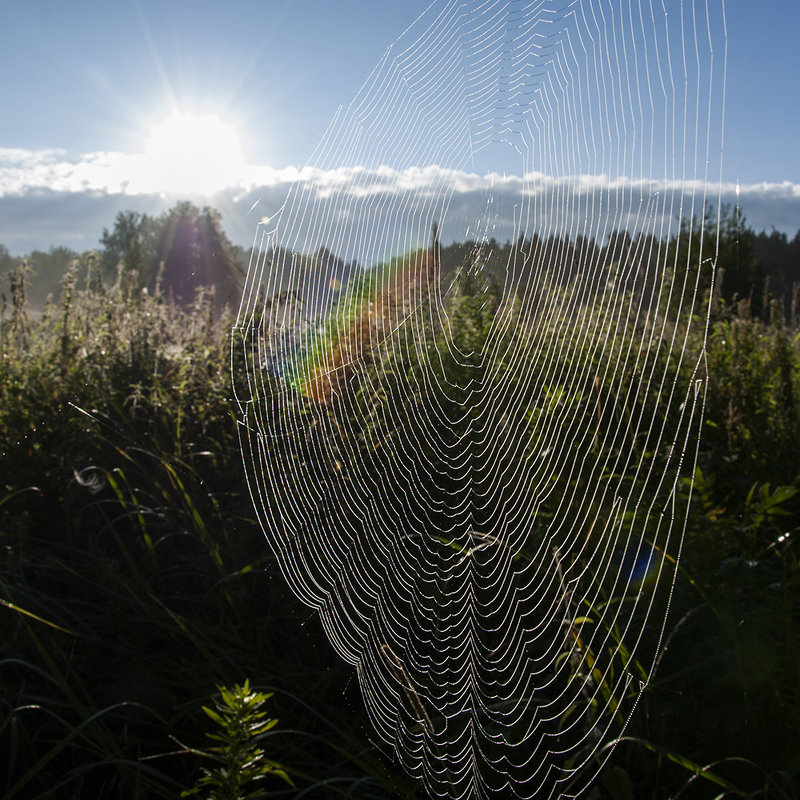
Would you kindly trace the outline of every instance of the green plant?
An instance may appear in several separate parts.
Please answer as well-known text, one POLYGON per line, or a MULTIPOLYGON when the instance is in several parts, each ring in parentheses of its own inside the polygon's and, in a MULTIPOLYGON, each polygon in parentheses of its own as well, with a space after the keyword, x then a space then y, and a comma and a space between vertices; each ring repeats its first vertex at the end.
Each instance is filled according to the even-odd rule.
POLYGON ((259 782, 270 776, 276 776, 295 786, 283 766, 266 757, 266 752, 261 745, 266 734, 277 724, 277 719, 269 719, 262 707, 272 695, 251 690, 248 679, 241 685, 236 685, 231 689, 219 686, 220 696, 214 703, 214 708, 202 707, 205 713, 215 725, 215 732, 207 733, 207 738, 217 744, 206 751, 193 751, 215 762, 215 766, 203 769, 203 774, 192 789, 182 793, 182 798, 202 794, 210 800, 254 800, 268 796, 267 791, 259 782))
MULTIPOLYGON (((231 407, 229 324, 210 293, 199 292, 193 305, 174 306, 156 283, 144 294, 133 256, 110 285, 97 280, 97 261, 89 254, 76 260, 55 300, 38 319, 28 315, 30 269, 20 268, 0 282, 0 602, 0 794, 4 797, 77 797, 174 798, 195 779, 199 767, 193 750, 172 753, 175 738, 203 748, 199 698, 248 674, 269 685, 276 717, 292 721, 292 730, 269 731, 269 756, 286 765, 299 790, 277 777, 251 784, 275 797, 376 799, 423 797, 424 789, 374 746, 352 669, 330 649, 318 617, 291 595, 263 538, 248 495, 231 407)), ((691 506, 663 655, 602 778, 602 796, 626 797, 628 775, 636 800, 701 799, 735 785, 743 796, 796 798, 799 773, 800 566, 796 541, 800 527, 797 443, 800 433, 800 341, 796 322, 755 316, 744 302, 717 308, 704 352, 708 360, 704 430, 693 478, 687 465, 675 502, 691 506)), ((642 413, 662 423, 656 392, 633 403, 616 389, 623 383, 591 347, 596 331, 621 311, 609 298, 556 319, 530 312, 528 336, 510 335, 502 324, 487 332, 493 298, 473 272, 451 286, 453 336, 464 353, 446 369, 452 383, 501 379, 509 394, 496 397, 500 415, 525 411, 524 424, 540 431, 553 414, 576 422, 552 447, 583 442, 589 459, 612 458, 594 483, 576 482, 564 471, 545 476, 549 496, 589 497, 597 485, 627 488, 638 477, 615 466, 618 455, 633 452, 647 467, 665 452, 625 433, 642 413), (559 351, 565 361, 587 357, 587 382, 569 385, 542 368, 559 351), (493 373, 483 367, 477 354, 494 353, 493 373), (543 377, 526 391, 529 370, 543 377), (516 371, 509 367, 517 350, 524 354, 516 371)), ((381 472, 391 464, 392 441, 413 434, 426 385, 418 352, 408 352, 398 331, 375 353, 353 405, 336 407, 362 435, 328 467, 346 476, 352 458, 370 458, 381 472), (383 408, 403 412, 409 425, 395 425, 383 408)), ((632 600, 611 591, 579 609, 580 640, 599 699, 626 708, 639 690, 638 654, 619 649, 617 625, 602 627, 600 615, 632 600)), ((539 275, 516 251, 531 251, 544 269, 554 246, 524 243, 488 253, 485 284, 508 269, 539 275)), ((576 263, 602 277, 608 248, 575 242, 576 263)), ((458 266, 476 261, 473 244, 442 248, 442 268, 453 282, 458 266)), ((507 309, 508 317, 536 307, 536 298, 565 287, 531 281, 526 296, 507 309)), ((681 392, 696 377, 687 361, 656 364, 681 392)), ((465 432, 473 417, 458 408, 469 389, 450 393, 450 411, 465 432)), ((448 358, 437 327, 427 333, 430 364, 448 358)), ((277 373, 262 387, 237 385, 237 390, 270 393, 285 386, 277 373)), ((536 512, 544 527, 558 514, 557 503, 542 503, 536 512)), ((632 325, 614 347, 622 353, 639 334, 632 325)), ((609 510, 599 501, 584 511, 591 520, 609 510)), ((508 455, 508 469, 536 454, 508 455)), ((298 414, 298 425, 316 435, 309 417, 298 414)), ((260 443, 279 454, 282 438, 260 443)), ((276 483, 275 503, 285 503, 285 488, 276 483)), ((695 324, 686 335, 700 337, 704 327, 695 324)), ((535 558, 535 549, 524 549, 517 558, 535 558)))

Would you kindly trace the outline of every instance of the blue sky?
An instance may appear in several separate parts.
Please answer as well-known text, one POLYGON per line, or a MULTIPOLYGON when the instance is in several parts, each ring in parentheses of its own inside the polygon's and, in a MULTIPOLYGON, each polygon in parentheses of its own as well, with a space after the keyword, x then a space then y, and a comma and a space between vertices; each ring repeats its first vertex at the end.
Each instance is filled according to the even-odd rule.
MULTIPOLYGON (((102 226, 110 226, 118 209, 139 204, 145 211, 158 209, 157 197, 99 197, 90 179, 43 199, 34 179, 28 192, 24 164, 40 163, 40 153, 49 152, 49 164, 79 162, 87 153, 141 154, 154 125, 175 109, 198 114, 214 114, 238 132, 245 162, 278 170, 305 165, 339 105, 347 106, 387 48, 430 3, 405 0, 377 3, 372 0, 232 0, 223 4, 196 0, 84 0, 75 3, 0 0, 0 60, 5 78, 0 85, 0 147, 13 152, 14 171, 0 171, 0 240, 16 254, 36 246, 65 243, 78 249, 94 246, 102 226), (79 204, 91 194, 93 203, 79 204)), ((800 191, 794 185, 800 184, 800 4, 795 0, 726 0, 728 56, 723 181, 749 186, 751 209, 744 209, 756 226, 774 224, 791 232, 800 227, 800 191), (756 186, 771 183, 771 205, 760 208, 756 186), (777 210, 781 195, 790 199, 777 210), (789 183, 780 193, 773 185, 789 183)), ((247 233, 247 220, 233 237, 241 240, 247 233)))
POLYGON ((202 0, 80 0, 76 3, 6 0, 0 4, 3 19, 0 54, 6 79, 0 88, 0 102, 5 110, 0 146, 26 148, 63 148, 72 154, 104 150, 130 152, 140 148, 150 122, 164 115, 174 102, 188 109, 212 110, 236 121, 251 159, 278 167, 304 164, 339 105, 350 101, 391 41, 428 5, 422 2, 377 3, 366 0, 235 0, 225 3, 202 0))

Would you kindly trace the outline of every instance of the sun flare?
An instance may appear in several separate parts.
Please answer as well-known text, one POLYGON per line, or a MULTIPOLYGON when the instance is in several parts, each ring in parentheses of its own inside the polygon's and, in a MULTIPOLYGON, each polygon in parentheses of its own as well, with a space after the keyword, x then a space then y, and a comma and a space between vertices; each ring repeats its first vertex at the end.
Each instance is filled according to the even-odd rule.
POLYGON ((222 121, 214 114, 175 113, 152 127, 145 144, 145 164, 151 179, 163 191, 174 193, 211 194, 236 182, 244 163, 240 139, 234 127, 222 121))

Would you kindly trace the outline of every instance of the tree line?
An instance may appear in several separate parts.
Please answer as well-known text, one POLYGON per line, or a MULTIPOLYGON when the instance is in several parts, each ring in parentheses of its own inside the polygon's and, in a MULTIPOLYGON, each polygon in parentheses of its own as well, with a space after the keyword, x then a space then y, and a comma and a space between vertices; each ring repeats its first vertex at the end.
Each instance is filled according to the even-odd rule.
POLYGON ((35 250, 20 258, 13 257, 5 245, 0 244, 0 273, 5 273, 22 264, 29 268, 27 292, 28 300, 33 308, 42 309, 49 295, 58 296, 62 277, 73 262, 95 260, 99 262, 100 274, 107 283, 112 284, 121 265, 128 274, 136 274, 140 287, 149 291, 159 291, 180 306, 189 307, 199 287, 214 287, 217 305, 236 305, 249 258, 249 252, 230 241, 223 228, 221 214, 212 207, 200 208, 189 202, 181 202, 159 216, 153 216, 135 211, 118 212, 111 230, 104 228, 96 250, 79 253, 65 246, 53 246, 47 251, 35 250))
MULTIPOLYGON (((160 215, 154 216, 130 210, 118 213, 111 229, 104 228, 96 250, 81 253, 64 246, 53 246, 47 251, 36 249, 21 257, 12 256, 7 247, 0 242, 0 273, 6 273, 24 263, 29 269, 27 300, 34 309, 42 309, 49 295, 57 296, 61 279, 72 262, 98 258, 102 277, 111 284, 120 265, 137 276, 142 289, 159 291, 183 308, 191 304, 199 287, 214 287, 217 305, 236 306, 252 252, 231 242, 224 230, 221 214, 215 209, 181 202, 160 215)), ((746 299, 754 316, 768 318, 771 299, 780 301, 787 322, 797 314, 800 297, 800 228, 792 238, 777 230, 755 232, 738 207, 723 206, 719 211, 719 242, 716 285, 718 298, 730 306, 746 299)), ((655 240, 647 235, 614 230, 604 242, 579 236, 574 239, 551 236, 542 240, 535 234, 528 239, 501 244, 492 239, 479 245, 475 241, 455 242, 441 246, 441 264, 450 271, 461 266, 469 254, 480 250, 490 271, 500 274, 516 257, 511 253, 538 253, 540 259, 555 256, 568 270, 585 269, 598 275, 627 259, 633 250, 645 251, 655 240)), ((714 209, 707 209, 704 221, 706 237, 700 254, 697 221, 684 220, 678 234, 667 243, 674 249, 666 263, 700 263, 714 256, 718 244, 713 234, 717 221, 714 209), (690 247, 699 252, 686 253, 690 247)), ((345 279, 358 268, 322 247, 315 254, 292 254, 306 269, 310 263, 322 266, 326 275, 345 279)), ((531 268, 531 259, 518 261, 531 268)))

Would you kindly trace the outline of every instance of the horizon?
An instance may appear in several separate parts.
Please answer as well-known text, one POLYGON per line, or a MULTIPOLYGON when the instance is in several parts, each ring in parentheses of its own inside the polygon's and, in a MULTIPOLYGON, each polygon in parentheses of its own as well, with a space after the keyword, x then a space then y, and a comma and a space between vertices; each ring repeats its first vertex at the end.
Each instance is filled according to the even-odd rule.
MULTIPOLYGON (((247 253, 254 249, 258 251, 260 246, 258 241, 237 241, 231 235, 224 216, 218 207, 208 203, 196 203, 181 196, 170 198, 158 198, 163 204, 154 209, 141 211, 132 207, 121 208, 119 213, 135 212, 154 220, 168 214, 183 202, 187 202, 200 212, 206 209, 219 213, 220 228, 232 245, 247 253)), ((800 237, 800 221, 794 230, 785 230, 773 225, 756 226, 748 215, 746 206, 736 202, 723 202, 717 205, 710 201, 706 207, 713 220, 719 220, 720 212, 724 215, 736 210, 741 217, 743 226, 758 236, 769 235, 775 232, 784 235, 789 242, 800 237)), ((623 227, 604 230, 600 238, 579 230, 562 235, 551 231, 540 238, 561 238, 565 241, 574 244, 579 236, 584 236, 601 248, 618 233, 624 231, 628 232, 634 240, 641 235, 651 235, 649 230, 642 228, 623 227)), ((35 253, 50 254, 60 249, 67 250, 77 256, 89 253, 102 251, 102 233, 113 231, 115 219, 110 225, 97 232, 96 246, 77 250, 64 243, 56 243, 42 247, 34 247, 22 253, 14 253, 9 249, 7 254, 16 259, 20 259, 35 253)), ((509 236, 492 236, 487 238, 480 235, 468 235, 460 237, 446 237, 440 241, 444 247, 493 240, 501 247, 512 244, 516 240, 509 236)), ((312 247, 296 250, 301 254, 311 255, 324 250, 344 264, 359 263, 345 252, 338 252, 332 249, 324 242, 318 241, 312 247)), ((533 230, 525 239, 539 235, 539 231, 533 230)), ((6 242, 0 241, 0 247, 6 246, 6 242)), ((684 216, 683 221, 688 222, 690 218, 684 216)), ((359 266, 370 268, 367 264, 359 266)))

